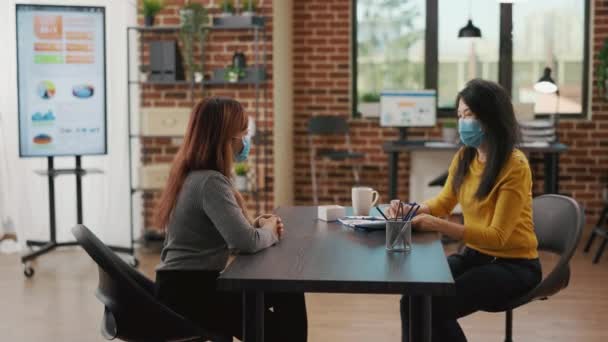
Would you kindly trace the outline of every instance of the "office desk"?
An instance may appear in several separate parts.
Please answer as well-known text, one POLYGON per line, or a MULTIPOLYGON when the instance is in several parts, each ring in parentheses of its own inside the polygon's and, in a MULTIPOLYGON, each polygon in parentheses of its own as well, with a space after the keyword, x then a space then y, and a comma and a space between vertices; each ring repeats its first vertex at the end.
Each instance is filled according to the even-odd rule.
POLYGON ((430 342, 431 316, 431 297, 453 294, 454 282, 438 234, 432 233, 413 233, 413 247, 409 253, 390 253, 385 250, 385 231, 378 231, 369 233, 345 227, 338 223, 328 223, 316 219, 316 207, 284 207, 277 210, 285 225, 286 236, 279 244, 253 255, 239 255, 218 280, 218 287, 222 290, 242 292, 245 300, 244 331, 245 341, 263 341, 264 292, 306 292, 384 294, 407 294, 412 298, 410 327, 414 342, 423 341, 430 342))
MULTIPOLYGON (((429 146, 425 145, 423 141, 397 142, 393 141, 388 141, 383 144, 383 151, 388 154, 389 172, 389 197, 393 199, 397 198, 398 190, 398 167, 399 153, 403 152, 418 151, 456 151, 461 147, 457 145, 439 145, 429 146)), ((524 152, 538 152, 544 154, 544 168, 545 172, 544 187, 545 194, 558 193, 559 189, 559 153, 567 151, 568 147, 560 143, 555 143, 548 146, 542 147, 523 146, 519 148, 524 152)))

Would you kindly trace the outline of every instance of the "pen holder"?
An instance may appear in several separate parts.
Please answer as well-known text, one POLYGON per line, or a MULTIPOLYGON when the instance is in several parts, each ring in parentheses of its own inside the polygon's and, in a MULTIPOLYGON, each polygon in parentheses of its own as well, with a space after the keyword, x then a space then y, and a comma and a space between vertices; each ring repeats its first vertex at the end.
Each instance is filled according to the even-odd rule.
POLYGON ((392 221, 388 220, 390 221, 386 221, 386 250, 390 252, 408 252, 411 248, 411 221, 392 221))

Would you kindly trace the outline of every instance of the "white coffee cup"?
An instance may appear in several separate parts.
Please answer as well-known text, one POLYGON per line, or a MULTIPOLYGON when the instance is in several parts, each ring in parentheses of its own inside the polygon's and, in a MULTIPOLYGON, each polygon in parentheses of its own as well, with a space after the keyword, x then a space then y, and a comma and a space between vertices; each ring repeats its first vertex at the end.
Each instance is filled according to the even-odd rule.
POLYGON ((379 193, 371 188, 369 187, 352 187, 352 204, 355 216, 364 216, 369 215, 371 208, 376 205, 379 199, 379 193))

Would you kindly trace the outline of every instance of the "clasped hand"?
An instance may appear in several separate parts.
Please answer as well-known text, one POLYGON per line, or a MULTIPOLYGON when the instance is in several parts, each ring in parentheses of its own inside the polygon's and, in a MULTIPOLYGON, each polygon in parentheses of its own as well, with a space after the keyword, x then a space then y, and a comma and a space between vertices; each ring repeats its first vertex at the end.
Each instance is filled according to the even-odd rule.
POLYGON ((281 239, 285 232, 284 225, 280 217, 276 215, 270 214, 263 214, 254 219, 253 226, 256 228, 267 229, 273 232, 273 234, 277 236, 277 238, 281 239))

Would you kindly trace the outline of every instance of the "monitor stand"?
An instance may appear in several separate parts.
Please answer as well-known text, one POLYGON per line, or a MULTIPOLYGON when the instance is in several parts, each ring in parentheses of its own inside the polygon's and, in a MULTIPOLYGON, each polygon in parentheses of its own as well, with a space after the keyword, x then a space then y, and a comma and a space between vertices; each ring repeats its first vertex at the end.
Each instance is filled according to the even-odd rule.
POLYGON ((407 127, 400 127, 399 130, 399 139, 392 142, 395 144, 398 145, 424 145, 426 141, 422 140, 408 140, 407 137, 407 127))

